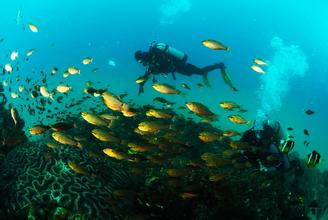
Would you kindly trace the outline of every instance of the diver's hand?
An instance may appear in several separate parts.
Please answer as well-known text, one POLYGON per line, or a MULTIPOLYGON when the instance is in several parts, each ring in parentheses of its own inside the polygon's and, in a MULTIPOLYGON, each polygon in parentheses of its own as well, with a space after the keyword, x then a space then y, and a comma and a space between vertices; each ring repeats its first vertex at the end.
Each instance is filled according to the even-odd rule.
POLYGON ((138 94, 138 96, 142 93, 144 92, 143 85, 140 84, 138 94))

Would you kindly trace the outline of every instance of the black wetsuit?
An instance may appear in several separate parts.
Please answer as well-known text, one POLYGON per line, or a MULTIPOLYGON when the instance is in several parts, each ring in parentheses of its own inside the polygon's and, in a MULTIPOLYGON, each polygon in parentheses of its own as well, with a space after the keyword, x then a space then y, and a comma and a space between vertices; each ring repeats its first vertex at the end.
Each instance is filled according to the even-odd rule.
MULTIPOLYGON (((155 47, 151 47, 144 60, 143 61, 143 65, 147 68, 146 72, 144 76, 148 79, 150 75, 167 74, 171 73, 174 80, 176 79, 175 72, 188 76, 194 75, 200 75, 205 76, 209 72, 218 69, 224 70, 225 68, 224 64, 220 63, 212 65, 207 66, 203 68, 200 68, 192 64, 186 62, 188 58, 181 60, 177 58, 166 53, 160 50, 155 47)), ((143 92, 143 87, 146 81, 146 79, 144 82, 139 84, 139 94, 143 92)), ((153 82, 157 82, 155 78, 153 78, 153 82)))
MULTIPOLYGON (((287 156, 281 152, 279 148, 281 137, 279 133, 276 135, 272 127, 265 125, 263 130, 261 133, 260 138, 257 137, 254 127, 246 131, 243 135, 240 141, 248 143, 251 146, 256 147, 257 150, 251 151, 249 152, 245 150, 244 155, 253 166, 259 168, 259 165, 264 165, 267 169, 271 171, 278 170, 285 170, 289 169, 289 161, 287 156), (266 161, 268 156, 273 156, 279 158, 279 160, 269 163, 266 161)), ((279 132, 280 130, 280 123, 279 125, 279 132)))

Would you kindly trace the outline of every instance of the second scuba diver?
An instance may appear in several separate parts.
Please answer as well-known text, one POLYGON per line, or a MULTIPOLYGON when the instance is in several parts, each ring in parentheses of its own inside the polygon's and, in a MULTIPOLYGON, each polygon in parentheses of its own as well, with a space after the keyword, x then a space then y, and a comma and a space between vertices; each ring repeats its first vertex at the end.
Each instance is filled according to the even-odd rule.
POLYGON ((270 172, 275 171, 284 171, 289 169, 290 167, 289 159, 287 154, 293 149, 295 142, 287 138, 286 134, 282 130, 279 122, 272 122, 268 120, 264 120, 263 122, 255 122, 256 124, 250 129, 245 132, 242 137, 240 141, 245 142, 252 146, 256 147, 259 150, 255 153, 249 152, 244 152, 244 157, 249 161, 256 167, 258 167, 262 171, 266 171, 270 172))
POLYGON ((152 43, 148 52, 144 52, 139 50, 135 52, 135 59, 144 66, 146 67, 146 73, 142 76, 143 80, 139 84, 139 90, 138 95, 142 94, 144 85, 150 76, 153 74, 153 82, 156 82, 154 75, 161 74, 159 73, 167 74, 171 73, 175 80, 175 72, 188 76, 190 76, 194 74, 203 76, 204 83, 209 87, 209 83, 207 77, 208 72, 218 69, 225 73, 225 66, 223 62, 219 63, 200 68, 194 65, 187 62, 188 56, 184 53, 164 43, 152 43))

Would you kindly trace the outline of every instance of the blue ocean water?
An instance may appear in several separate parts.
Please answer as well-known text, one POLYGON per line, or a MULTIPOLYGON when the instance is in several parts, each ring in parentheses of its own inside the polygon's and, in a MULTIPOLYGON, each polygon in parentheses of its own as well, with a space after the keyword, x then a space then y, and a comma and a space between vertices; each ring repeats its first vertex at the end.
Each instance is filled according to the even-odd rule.
MULTIPOLYGON (((29 63, 20 65, 20 77, 40 78, 40 69, 49 73, 53 67, 58 67, 60 74, 48 80, 48 87, 53 90, 61 80, 73 87, 74 91, 70 96, 78 98, 83 91, 86 80, 99 81, 98 87, 109 87, 109 90, 118 93, 128 92, 128 98, 139 104, 151 104, 153 98, 160 95, 151 88, 151 83, 147 83, 144 94, 137 96, 138 86, 134 80, 144 73, 144 68, 134 60, 134 52, 139 49, 147 50, 151 41, 164 42, 188 54, 188 61, 198 66, 203 66, 219 62, 225 63, 233 81, 239 91, 235 94, 225 85, 218 71, 212 71, 209 76, 212 88, 198 88, 196 84, 203 81, 200 76, 187 77, 177 74, 177 80, 159 75, 158 80, 180 87, 180 83, 186 83, 193 88, 183 96, 165 97, 182 105, 187 101, 199 101, 206 105, 219 116, 219 121, 213 124, 222 129, 232 128, 242 132, 248 129, 249 125, 235 125, 227 120, 228 113, 219 107, 219 101, 229 100, 237 102, 249 111, 243 115, 250 121, 255 120, 261 112, 269 113, 271 119, 280 121, 283 127, 293 127, 296 143, 295 150, 304 158, 313 150, 319 151, 324 159, 328 157, 326 130, 328 107, 327 101, 328 89, 326 61, 328 57, 327 30, 328 23, 327 14, 328 3, 324 1, 260 1, 251 0, 247 1, 181 0, 151 1, 145 0, 133 1, 129 0, 69 1, 39 1, 35 0, 25 1, 4 0, 0 2, 1 26, 0 37, 5 39, 0 45, 1 66, 10 61, 5 55, 16 49, 22 55, 31 48, 35 48, 35 53, 30 59, 29 63), (209 50, 201 45, 203 39, 216 39, 231 47, 231 52, 209 50), (249 69, 255 57, 260 57, 269 61, 269 68, 266 75, 260 75, 249 69), (72 65, 79 66, 82 74, 63 79, 61 75, 64 69, 72 65), (91 66, 81 66, 81 60, 90 55, 94 60, 91 66), (39 32, 34 34, 27 29, 28 22, 38 26, 39 32), (303 112, 310 108, 317 113, 309 116, 303 112), (303 129, 307 129, 311 132, 309 137, 304 136, 303 129), (304 140, 312 141, 308 148, 303 145, 304 140), (90 71, 96 67, 100 68, 95 74, 90 71), (116 65, 110 66, 108 61, 114 61, 116 65)), ((36 123, 36 119, 22 111, 22 116, 26 121, 26 128, 36 123)), ((16 99, 8 99, 17 109, 22 103, 16 99)), ((15 91, 22 82, 10 86, 15 91)), ((327 164, 320 165, 327 168, 327 164)))

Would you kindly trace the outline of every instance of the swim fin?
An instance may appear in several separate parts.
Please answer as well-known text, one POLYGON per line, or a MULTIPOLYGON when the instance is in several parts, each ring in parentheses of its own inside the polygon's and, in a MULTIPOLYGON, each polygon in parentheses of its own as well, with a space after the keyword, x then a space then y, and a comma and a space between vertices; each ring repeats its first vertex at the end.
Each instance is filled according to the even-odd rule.
POLYGON ((203 81, 206 87, 211 87, 211 85, 208 79, 208 73, 204 73, 206 74, 203 74, 203 81))

